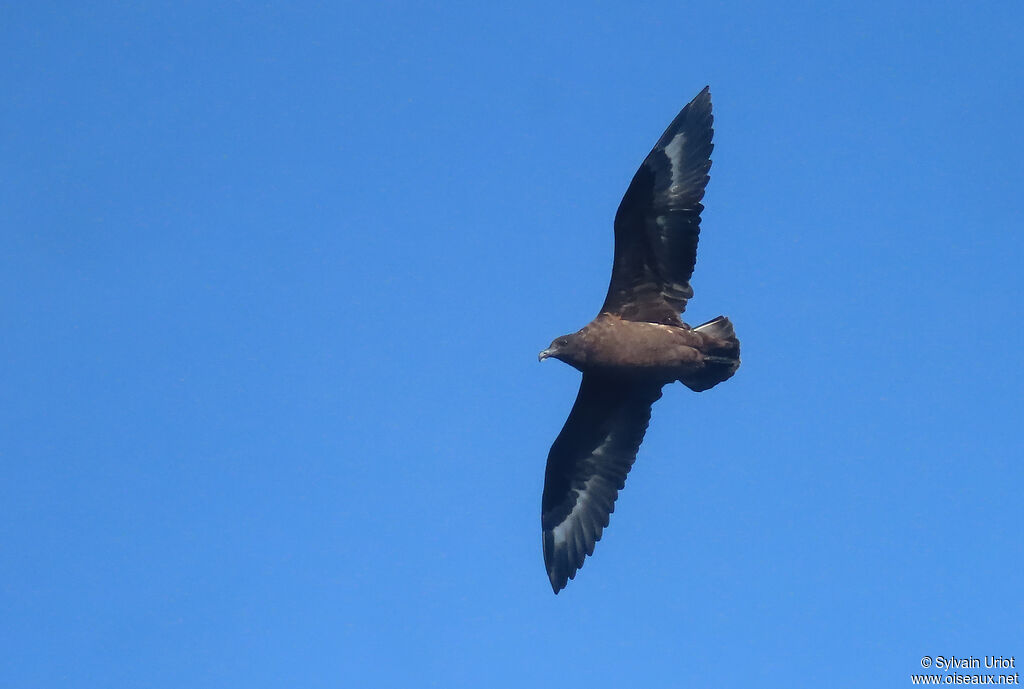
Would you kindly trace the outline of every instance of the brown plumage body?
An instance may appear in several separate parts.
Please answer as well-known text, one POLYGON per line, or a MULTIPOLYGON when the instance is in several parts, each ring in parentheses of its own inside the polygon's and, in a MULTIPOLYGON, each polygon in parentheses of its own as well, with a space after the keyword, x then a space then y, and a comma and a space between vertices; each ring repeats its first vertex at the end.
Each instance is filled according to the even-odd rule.
MULTIPOLYGON (((684 323, 679 326, 625 320, 614 314, 603 313, 578 332, 556 339, 540 358, 556 358, 583 372, 599 373, 612 376, 621 375, 634 380, 643 379, 664 384, 676 381, 686 384, 701 378, 710 365, 720 363, 715 355, 731 354, 738 349, 738 343, 726 333, 710 329, 693 329, 684 323)), ((733 356, 729 362, 733 371, 738 367, 738 361, 733 356)))

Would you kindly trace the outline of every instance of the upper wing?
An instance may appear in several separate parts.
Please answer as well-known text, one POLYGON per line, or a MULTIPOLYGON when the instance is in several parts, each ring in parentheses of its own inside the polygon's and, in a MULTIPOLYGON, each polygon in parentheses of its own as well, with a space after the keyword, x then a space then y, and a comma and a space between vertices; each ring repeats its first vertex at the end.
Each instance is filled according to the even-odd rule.
POLYGON ((544 559, 553 590, 558 593, 583 565, 585 556, 591 555, 607 524, 617 496, 633 463, 649 422, 652 404, 661 397, 661 385, 618 381, 590 373, 584 375, 577 398, 567 421, 551 448, 547 462, 542 503, 542 519, 544 559))
POLYGON ((616 314, 628 320, 657 322, 672 325, 681 324, 679 316, 693 292, 689 283, 695 264, 703 196, 709 177, 713 129, 709 88, 705 87, 674 119, 636 173, 621 202, 615 218, 615 250, 611 281, 602 311, 616 314))

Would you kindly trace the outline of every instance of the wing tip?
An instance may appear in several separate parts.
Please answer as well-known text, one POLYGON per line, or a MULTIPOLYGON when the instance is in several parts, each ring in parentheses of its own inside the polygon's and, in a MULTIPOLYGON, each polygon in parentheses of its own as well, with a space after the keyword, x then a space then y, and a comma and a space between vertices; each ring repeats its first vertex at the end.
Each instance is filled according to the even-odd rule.
POLYGON ((556 547, 553 534, 550 530, 543 530, 543 548, 544 562, 550 584, 555 595, 568 586, 568 581, 573 579, 583 565, 582 561, 573 566, 568 549, 564 547, 556 547))
POLYGON ((557 566, 548 568, 548 574, 549 582, 555 595, 566 588, 570 580, 574 579, 580 568, 568 568, 557 566))
POLYGON ((560 579, 554 571, 549 571, 549 581, 553 591, 556 596, 567 586, 567 577, 563 576, 560 579))
POLYGON ((556 555, 551 532, 544 530, 543 537, 543 549, 545 569, 548 575, 549 582, 555 595, 567 586, 568 581, 571 577, 566 568, 556 561, 556 555))
POLYGON ((707 118, 707 125, 710 129, 713 121, 712 116, 712 106, 710 90, 710 86, 706 85, 687 105, 684 109, 691 111, 695 115, 699 114, 703 118, 707 118))
POLYGON ((711 101, 710 86, 706 85, 688 104, 688 107, 695 109, 705 109, 710 112, 711 108, 711 101))

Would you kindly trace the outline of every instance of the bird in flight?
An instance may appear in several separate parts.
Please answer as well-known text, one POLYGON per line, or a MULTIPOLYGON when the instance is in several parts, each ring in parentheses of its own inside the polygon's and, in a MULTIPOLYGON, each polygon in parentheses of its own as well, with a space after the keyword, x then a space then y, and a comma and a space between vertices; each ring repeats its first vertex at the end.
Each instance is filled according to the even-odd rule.
POLYGON ((680 319, 693 292, 689 282, 695 266, 703 196, 710 175, 713 127, 709 87, 705 87, 673 120, 635 174, 619 206, 614 223, 614 261, 607 296, 598 316, 580 331, 556 338, 538 359, 557 358, 583 373, 577 399, 548 456, 542 500, 543 554, 550 582, 556 595, 574 577, 601 538, 648 426, 652 404, 661 397, 663 385, 678 381, 700 393, 730 378, 740 365, 739 342, 727 317, 720 316, 693 328, 680 319))

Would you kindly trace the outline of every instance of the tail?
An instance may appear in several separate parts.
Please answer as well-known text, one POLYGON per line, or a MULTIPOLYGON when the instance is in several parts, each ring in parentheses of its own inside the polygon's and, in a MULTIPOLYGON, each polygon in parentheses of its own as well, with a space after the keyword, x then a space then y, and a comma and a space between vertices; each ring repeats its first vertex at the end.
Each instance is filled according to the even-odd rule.
POLYGON ((731 377, 740 366, 740 343, 728 318, 721 316, 694 328, 694 332, 702 334, 704 341, 702 349, 704 366, 680 380, 690 389, 699 392, 709 389, 731 377))

